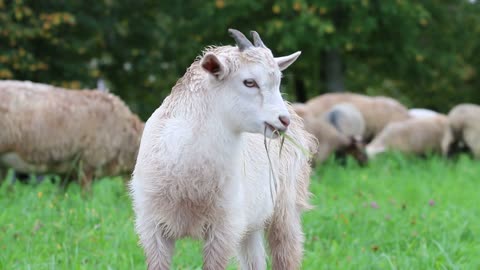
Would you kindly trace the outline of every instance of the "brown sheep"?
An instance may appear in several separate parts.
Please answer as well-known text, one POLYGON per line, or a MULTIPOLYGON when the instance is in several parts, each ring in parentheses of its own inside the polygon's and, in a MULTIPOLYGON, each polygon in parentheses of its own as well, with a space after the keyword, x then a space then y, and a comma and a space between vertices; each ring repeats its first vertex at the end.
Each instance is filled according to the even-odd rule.
POLYGON ((344 156, 351 155, 362 165, 368 161, 364 151, 364 146, 362 142, 350 137, 346 136, 338 131, 333 125, 321 117, 307 117, 304 121, 306 130, 312 134, 318 141, 318 147, 314 159, 314 165, 320 164, 327 160, 332 154, 336 154, 340 156, 344 156))
POLYGON ((0 159, 0 165, 4 170, 9 167, 24 173, 55 173, 66 177, 70 176, 79 177, 80 182, 83 187, 88 187, 94 177, 99 177, 109 175, 130 174, 133 170, 144 124, 136 115, 132 113, 122 100, 112 94, 88 90, 68 90, 37 83, 14 81, 0 81, 0 159))
POLYGON ((299 103, 293 103, 292 106, 295 112, 304 119, 305 127, 318 141, 318 148, 314 156, 314 166, 325 162, 333 153, 338 157, 342 158, 349 155, 353 156, 362 166, 367 163, 368 159, 364 150, 364 144, 361 138, 365 128, 363 118, 359 112, 349 104, 337 104, 340 106, 334 106, 323 115, 313 116, 309 109, 305 104, 299 103))
POLYGON ((313 115, 318 116, 322 115, 336 105, 336 104, 346 102, 351 104, 357 108, 362 114, 366 125, 363 139, 369 141, 383 129, 387 124, 391 122, 404 120, 409 118, 409 116, 407 108, 392 98, 380 96, 375 97, 371 97, 353 93, 327 93, 314 98, 310 100, 306 103, 307 108, 313 115))
POLYGON ((448 124, 448 118, 444 115, 440 115, 420 118, 412 118, 404 121, 400 121, 389 123, 374 139, 371 143, 367 145, 366 150, 370 159, 380 153, 390 150, 420 155, 424 155, 432 152, 446 155, 446 149, 442 145, 444 142, 453 140, 452 134, 448 124))

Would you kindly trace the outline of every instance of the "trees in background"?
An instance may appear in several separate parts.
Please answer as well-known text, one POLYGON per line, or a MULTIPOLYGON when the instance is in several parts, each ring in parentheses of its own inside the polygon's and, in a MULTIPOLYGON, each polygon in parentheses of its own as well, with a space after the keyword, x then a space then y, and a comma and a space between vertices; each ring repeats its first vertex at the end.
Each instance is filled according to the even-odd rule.
POLYGON ((166 85, 157 82, 162 80, 163 73, 170 73, 161 65, 165 56, 162 49, 165 45, 160 26, 159 8, 154 1, 139 0, 135 1, 86 1, 52 1, 18 0, 10 1, 0 0, 0 79, 8 79, 29 80, 48 83, 74 89, 96 87, 98 79, 105 79, 110 90, 120 95, 140 114, 146 115, 152 112, 152 108, 161 101, 161 97, 165 92, 155 93, 153 89, 166 85))
POLYGON ((375 95, 383 94, 392 96, 411 106, 432 108, 446 112, 454 104, 466 101, 480 103, 480 38, 480 4, 467 0, 450 1, 444 0, 402 0, 388 1, 372 0, 252 1, 248 0, 176 1, 84 1, 0 1, 0 78, 38 81, 74 88, 95 87, 97 79, 104 78, 113 92, 123 97, 143 117, 148 116, 168 93, 175 82, 206 45, 233 44, 226 31, 230 27, 246 32, 256 30, 276 55, 288 54, 302 49, 302 56, 285 74, 285 89, 288 99, 301 101, 324 92, 347 90, 375 95))

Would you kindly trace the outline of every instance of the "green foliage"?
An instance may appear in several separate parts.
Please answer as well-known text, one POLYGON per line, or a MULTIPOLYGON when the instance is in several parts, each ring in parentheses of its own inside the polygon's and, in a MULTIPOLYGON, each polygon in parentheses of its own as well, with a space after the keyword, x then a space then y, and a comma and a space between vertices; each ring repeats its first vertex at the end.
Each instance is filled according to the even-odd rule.
POLYGON ((226 30, 231 27, 247 32, 256 29, 276 55, 284 55, 302 49, 302 57, 286 72, 284 86, 290 100, 296 100, 295 89, 298 80, 304 84, 310 97, 325 92, 326 52, 336 49, 340 54, 345 72, 345 85, 348 90, 370 94, 386 94, 399 99, 410 106, 427 107, 445 111, 458 102, 480 102, 480 78, 478 74, 480 67, 480 41, 477 37, 480 32, 480 3, 467 1, 433 0, 416 1, 408 0, 383 1, 375 0, 288 0, 252 1, 248 0, 172 1, 66 1, 0 0, 0 79, 26 79, 74 88, 95 86, 97 79, 105 78, 112 91, 122 97, 145 118, 158 106, 174 84, 205 46, 233 43, 226 30))
POLYGON ((0 79, 9 79, 30 80, 49 83, 69 88, 94 88, 98 79, 106 78, 111 89, 129 102, 140 113, 144 107, 149 109, 144 114, 151 113, 151 108, 159 103, 152 89, 161 81, 162 63, 160 28, 156 27, 159 23, 158 8, 155 1, 131 1, 119 3, 112 1, 38 1, 18 0, 4 2, 0 0, 0 25, 4 26, 0 32, 0 79))
MULTIPOLYGON (((304 261, 302 269, 476 269, 480 267, 479 253, 480 211, 478 207, 478 194, 480 167, 477 162, 462 155, 457 162, 447 161, 435 156, 425 159, 391 154, 372 161, 367 167, 360 167, 352 160, 343 168, 331 162, 318 168, 312 179, 311 188, 314 209, 303 214, 303 226, 306 236, 304 261)), ((0 269, 145 269, 144 256, 134 232, 133 215, 131 204, 122 179, 104 179, 94 183, 92 196, 84 198, 78 185, 74 183, 65 194, 59 192, 57 187, 46 181, 38 186, 15 184, 12 188, 5 184, 0 189, 0 269)), ((201 244, 197 241, 186 239, 177 243, 174 258, 174 269, 201 269, 201 244)), ((233 263, 229 269, 236 269, 233 263)))

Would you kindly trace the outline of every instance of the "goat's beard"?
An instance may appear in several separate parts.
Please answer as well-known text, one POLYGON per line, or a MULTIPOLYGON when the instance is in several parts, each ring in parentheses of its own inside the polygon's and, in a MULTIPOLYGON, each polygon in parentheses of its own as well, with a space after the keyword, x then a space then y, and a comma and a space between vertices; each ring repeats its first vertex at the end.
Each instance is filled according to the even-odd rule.
MULTIPOLYGON (((270 144, 268 143, 267 142, 267 138, 266 134, 267 132, 267 128, 270 128, 272 133, 271 137, 277 138, 281 135, 279 131, 275 129, 270 125, 266 124, 264 130, 264 144, 269 164, 269 175, 270 183, 269 185, 272 204, 275 205, 275 195, 277 192, 277 180, 274 173, 273 168, 272 162, 270 157, 269 148, 270 144), (272 188, 273 185, 273 190, 272 188)), ((280 148, 280 155, 283 145, 284 141, 283 137, 282 140, 280 148)), ((272 142, 270 139, 270 143, 272 142)))

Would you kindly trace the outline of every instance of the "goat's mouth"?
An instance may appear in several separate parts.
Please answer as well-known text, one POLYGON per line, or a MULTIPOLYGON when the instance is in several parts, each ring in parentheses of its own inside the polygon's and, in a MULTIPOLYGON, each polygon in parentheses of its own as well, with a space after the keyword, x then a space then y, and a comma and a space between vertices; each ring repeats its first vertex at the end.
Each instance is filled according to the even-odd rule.
POLYGON ((270 137, 273 138, 277 138, 281 135, 280 134, 286 131, 286 128, 276 128, 276 127, 272 125, 267 122, 265 122, 265 134, 267 134, 267 130, 270 131, 271 135, 270 137))

